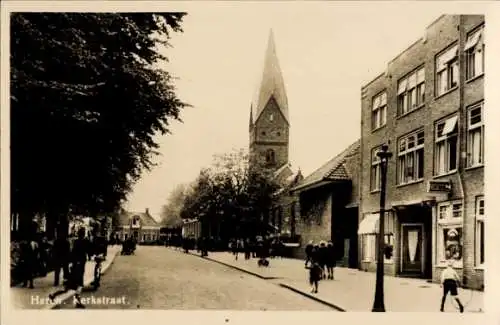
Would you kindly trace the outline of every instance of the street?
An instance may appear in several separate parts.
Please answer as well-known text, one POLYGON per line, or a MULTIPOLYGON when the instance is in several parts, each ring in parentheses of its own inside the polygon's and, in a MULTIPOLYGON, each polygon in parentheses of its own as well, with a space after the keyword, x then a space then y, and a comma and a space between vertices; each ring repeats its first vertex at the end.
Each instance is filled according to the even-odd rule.
MULTIPOLYGON (((269 282, 202 258, 164 247, 150 246, 139 246, 135 254, 131 256, 118 256, 111 267, 102 278, 102 284, 97 292, 86 292, 81 295, 88 309, 171 309, 182 310, 205 309, 260 310, 335 310, 269 282)), ((72 298, 61 305, 58 309, 74 309, 72 298)))

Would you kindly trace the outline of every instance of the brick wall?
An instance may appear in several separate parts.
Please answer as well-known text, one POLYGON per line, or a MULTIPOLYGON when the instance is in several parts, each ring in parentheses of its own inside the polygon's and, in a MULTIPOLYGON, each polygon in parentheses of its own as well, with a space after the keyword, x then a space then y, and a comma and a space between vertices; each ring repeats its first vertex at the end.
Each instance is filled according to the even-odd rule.
POLYGON ((265 162, 265 154, 268 149, 273 149, 275 153, 276 166, 281 166, 286 163, 288 163, 289 145, 289 127, 275 100, 271 97, 268 103, 256 121, 254 121, 254 126, 250 130, 250 149, 251 153, 260 159, 265 162), (269 118, 270 114, 274 115, 272 121, 269 118))
MULTIPOLYGON (((463 271, 471 282, 471 286, 480 287, 482 280, 482 271, 474 269, 475 245, 475 200, 477 195, 483 194, 484 182, 483 168, 472 170, 463 170, 465 163, 466 139, 465 129, 466 123, 465 110, 468 105, 479 102, 484 97, 483 88, 483 77, 470 82, 464 82, 465 66, 463 52, 466 34, 484 21, 484 16, 469 16, 447 15, 439 19, 426 29, 425 36, 413 44, 389 63, 385 72, 363 87, 361 104, 362 110, 361 130, 362 134, 361 153, 361 203, 360 212, 377 210, 380 192, 370 193, 371 149, 390 140, 389 150, 395 153, 388 166, 386 199, 388 206, 394 202, 427 199, 426 187, 429 180, 435 179, 434 174, 434 132, 435 122, 454 113, 460 113, 459 125, 460 165, 463 176, 462 182, 458 173, 437 178, 441 180, 450 180, 452 184, 450 199, 464 199, 464 224, 463 271), (410 185, 397 186, 397 142, 400 137, 422 127, 425 135, 424 160, 424 180, 410 185), (435 93, 435 57, 439 52, 458 42, 460 46, 460 66, 461 76, 458 87, 438 97, 435 93), (424 106, 403 116, 397 116, 397 86, 400 79, 421 66, 425 66, 425 101, 424 106), (372 98, 383 90, 387 91, 387 125, 373 132, 371 126, 372 98)), ((435 268, 433 278, 439 278, 440 269, 435 268)), ((435 262, 436 248, 433 247, 433 263, 435 262)), ((432 236, 437 234, 434 226, 432 236)))

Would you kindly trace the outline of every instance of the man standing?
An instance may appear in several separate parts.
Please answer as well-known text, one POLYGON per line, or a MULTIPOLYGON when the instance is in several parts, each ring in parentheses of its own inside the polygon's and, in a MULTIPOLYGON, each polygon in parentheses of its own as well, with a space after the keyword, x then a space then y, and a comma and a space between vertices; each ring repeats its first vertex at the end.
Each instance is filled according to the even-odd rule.
POLYGON ((80 300, 80 294, 83 288, 84 282, 85 265, 87 260, 88 255, 91 255, 89 241, 85 237, 85 229, 80 228, 78 232, 78 237, 75 241, 73 245, 73 249, 71 254, 72 266, 72 279, 76 288, 77 307, 84 307, 80 300))
POLYGON ((68 240, 58 233, 56 235, 56 239, 54 242, 54 254, 53 258, 54 262, 54 273, 55 277, 54 282, 54 287, 59 285, 61 269, 63 270, 63 276, 64 280, 68 280, 69 274, 68 266, 70 251, 70 245, 68 240))

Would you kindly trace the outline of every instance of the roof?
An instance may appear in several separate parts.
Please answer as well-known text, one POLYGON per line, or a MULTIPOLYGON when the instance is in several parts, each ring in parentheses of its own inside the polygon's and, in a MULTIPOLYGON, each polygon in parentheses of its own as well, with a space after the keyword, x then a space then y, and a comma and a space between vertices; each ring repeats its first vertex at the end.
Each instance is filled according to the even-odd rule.
POLYGON ((345 165, 345 162, 348 157, 353 155, 359 152, 360 146, 360 139, 353 143, 349 146, 341 153, 330 160, 312 173, 306 177, 296 186, 291 190, 298 190, 309 186, 314 185, 323 181, 341 181, 350 180, 350 175, 348 170, 345 165))
POLYGON ((141 221, 142 226, 155 226, 160 227, 161 225, 153 219, 151 215, 147 212, 133 212, 125 211, 119 215, 119 225, 121 226, 125 226, 130 224, 131 222, 131 218, 135 216, 139 216, 141 221))
POLYGON ((281 71, 276 52, 273 32, 271 29, 268 41, 267 50, 265 56, 262 78, 257 92, 251 107, 251 123, 256 122, 266 106, 272 96, 276 102, 286 121, 289 123, 288 108, 288 102, 286 94, 284 80, 281 71))

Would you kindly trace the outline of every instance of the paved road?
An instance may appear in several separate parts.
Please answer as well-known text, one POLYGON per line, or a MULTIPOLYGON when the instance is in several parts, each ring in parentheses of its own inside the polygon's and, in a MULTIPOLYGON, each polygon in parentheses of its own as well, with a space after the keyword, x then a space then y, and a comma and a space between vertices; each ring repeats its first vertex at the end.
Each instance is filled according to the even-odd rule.
MULTIPOLYGON (((117 256, 112 266, 103 277, 101 288, 96 292, 81 295, 87 300, 87 308, 100 309, 175 309, 179 310, 208 309, 257 310, 334 310, 326 306, 269 282, 199 257, 178 252, 168 248, 160 247, 139 246, 134 256, 117 256)), ((73 309, 72 299, 59 307, 62 309, 73 309)))

